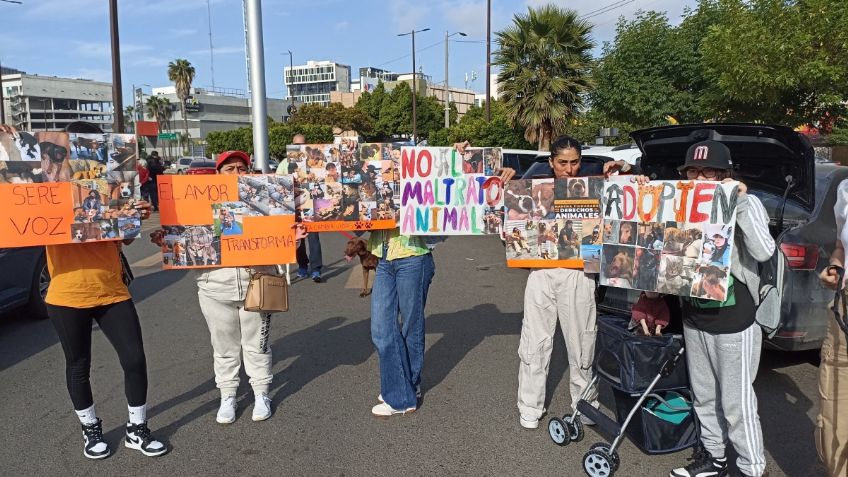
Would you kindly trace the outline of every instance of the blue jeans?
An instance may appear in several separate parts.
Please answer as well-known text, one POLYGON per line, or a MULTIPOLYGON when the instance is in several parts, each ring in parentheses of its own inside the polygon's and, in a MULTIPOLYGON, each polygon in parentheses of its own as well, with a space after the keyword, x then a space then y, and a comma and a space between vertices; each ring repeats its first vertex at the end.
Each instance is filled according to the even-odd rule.
POLYGON ((322 256, 322 251, 319 233, 313 232, 308 235, 306 241, 301 241, 300 245, 296 250, 296 256, 299 269, 305 274, 311 271, 320 273, 323 265, 322 256), (307 253, 307 242, 308 244, 308 256, 307 253))
POLYGON ((416 387, 420 384, 423 365, 425 341, 425 319, 424 310, 429 287, 435 272, 435 265, 431 254, 389 261, 380 258, 376 271, 372 295, 371 336, 379 356, 381 380, 381 393, 385 402, 395 409, 417 408, 416 387))

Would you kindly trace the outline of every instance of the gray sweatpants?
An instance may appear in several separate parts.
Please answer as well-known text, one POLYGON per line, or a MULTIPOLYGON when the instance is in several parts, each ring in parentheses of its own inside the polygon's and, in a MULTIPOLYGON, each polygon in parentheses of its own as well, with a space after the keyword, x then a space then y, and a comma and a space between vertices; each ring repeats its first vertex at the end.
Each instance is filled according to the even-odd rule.
POLYGON ((222 396, 235 395, 239 384, 239 372, 243 352, 246 373, 250 377, 249 381, 255 393, 268 392, 272 378, 272 357, 269 343, 270 315, 244 311, 242 301, 222 301, 199 294, 199 304, 209 329, 213 350, 215 379, 222 396))
MULTIPOLYGON (((592 378, 591 364, 593 360, 596 330, 595 280, 581 270, 557 268, 534 270, 529 274, 525 290, 523 322, 518 352, 520 358, 518 378, 518 408, 521 414, 529 418, 539 419, 546 412, 544 407, 547 378, 556 326, 559 321, 566 343, 570 381, 569 386, 572 410, 576 408, 580 395, 587 387, 592 378)), ((587 399, 597 408, 597 392, 593 392, 587 399)))
POLYGON ((712 334, 700 331, 684 324, 684 332, 687 364, 694 400, 694 408, 701 425, 701 442, 714 458, 724 458, 726 445, 728 438, 739 456, 737 466, 746 475, 761 476, 766 467, 761 426, 757 410, 757 400, 753 386, 759 365, 762 342, 762 331, 756 322, 742 332, 729 334, 712 334))

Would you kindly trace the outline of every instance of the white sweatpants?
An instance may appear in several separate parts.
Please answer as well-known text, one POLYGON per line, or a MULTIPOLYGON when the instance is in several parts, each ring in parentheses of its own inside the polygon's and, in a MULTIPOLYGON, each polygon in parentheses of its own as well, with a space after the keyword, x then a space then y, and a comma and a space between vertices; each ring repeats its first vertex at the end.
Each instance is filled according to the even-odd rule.
POLYGON ((270 315, 245 311, 243 307, 243 301, 222 301, 199 294, 199 304, 209 329, 214 355, 214 369, 217 387, 221 390, 222 396, 235 394, 239 384, 239 372, 243 352, 246 372, 250 379, 249 381, 255 393, 268 392, 272 378, 272 357, 269 343, 270 323, 270 315))
POLYGON ((714 458, 725 457, 725 444, 729 440, 738 454, 737 466, 745 475, 762 476, 766 466, 761 425, 758 414, 757 400, 753 385, 758 370, 762 344, 762 331, 756 322, 742 332, 726 334, 710 334, 684 324, 684 333, 687 363, 694 400, 694 409, 701 425, 700 437, 703 444, 714 458))
MULTIPOLYGON (((525 291, 523 324, 518 352, 520 358, 517 408, 524 417, 540 419, 544 412, 546 385, 557 319, 562 329, 567 349, 570 377, 571 407, 575 408, 582 393, 591 381, 596 329, 595 280, 581 270, 558 269, 540 269, 532 271, 528 278, 525 291)), ((588 396, 588 401, 597 407, 597 391, 588 396)))

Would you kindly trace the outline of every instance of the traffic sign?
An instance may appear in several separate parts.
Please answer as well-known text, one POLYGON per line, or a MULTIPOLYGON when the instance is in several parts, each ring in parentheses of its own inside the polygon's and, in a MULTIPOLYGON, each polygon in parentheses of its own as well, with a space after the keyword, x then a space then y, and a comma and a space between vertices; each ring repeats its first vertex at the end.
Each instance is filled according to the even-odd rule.
POLYGON ((158 139, 161 140, 176 140, 177 138, 177 133, 171 132, 173 133, 159 133, 158 135, 158 139))

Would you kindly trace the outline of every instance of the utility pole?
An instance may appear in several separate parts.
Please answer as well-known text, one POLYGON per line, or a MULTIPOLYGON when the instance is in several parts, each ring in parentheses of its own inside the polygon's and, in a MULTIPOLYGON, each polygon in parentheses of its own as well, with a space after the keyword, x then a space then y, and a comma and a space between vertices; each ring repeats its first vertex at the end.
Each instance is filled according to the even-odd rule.
POLYGON ((447 30, 445 33, 445 109, 444 107, 445 120, 444 127, 447 128, 450 126, 449 109, 450 96, 449 79, 449 38, 454 35, 458 34, 462 36, 466 36, 466 34, 462 32, 457 32, 450 35, 447 30))
POLYGON ((417 132, 417 77, 416 66, 415 43, 415 34, 417 33, 429 31, 429 27, 421 30, 412 30, 408 33, 398 34, 398 36, 412 35, 412 41, 412 104, 413 109, 412 120, 412 139, 413 145, 417 144, 416 140, 417 132))
POLYGON ((110 0, 109 4, 110 22, 110 30, 112 61, 112 79, 113 113, 113 131, 119 133, 124 133, 124 130, 121 73, 118 19, 118 11, 117 0, 110 0))
POLYGON ((491 85, 491 0, 487 0, 487 28, 486 51, 486 87, 485 110, 486 121, 488 122, 491 120, 490 109, 490 103, 491 93, 490 89, 491 85))
POLYGON ((207 0, 208 27, 209 38, 210 58, 211 79, 213 92, 216 88, 215 81, 214 58, 214 50, 213 43, 212 30, 211 7, 210 0, 207 0))
POLYGON ((267 115, 266 90, 264 60, 264 47, 261 4, 261 0, 245 0, 248 32, 248 45, 250 64, 250 80, 252 104, 252 115, 254 160, 256 165, 264 174, 269 172, 269 161, 267 115))
POLYGON ((6 124, 5 116, 5 112, 4 97, 2 81, 2 61, 0 61, 0 124, 6 124))
MULTIPOLYGON (((290 99, 290 104, 288 112, 289 114, 289 120, 295 111, 294 101, 294 97, 291 92, 291 86, 286 82, 287 93, 290 99)), ((290 57, 290 66, 289 75, 291 76, 291 80, 292 86, 294 82, 293 67, 293 55, 291 50, 287 50, 290 57)), ((284 83, 285 81, 285 73, 284 75, 284 83)))

